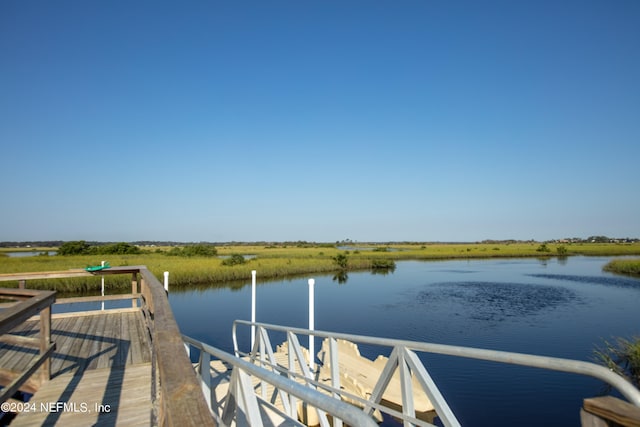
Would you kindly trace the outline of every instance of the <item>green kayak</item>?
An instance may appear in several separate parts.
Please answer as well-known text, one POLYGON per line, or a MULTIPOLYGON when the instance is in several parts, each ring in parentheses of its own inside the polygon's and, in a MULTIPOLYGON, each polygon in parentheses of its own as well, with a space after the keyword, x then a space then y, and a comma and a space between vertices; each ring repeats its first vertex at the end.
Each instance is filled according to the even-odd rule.
POLYGON ((86 271, 91 272, 99 271, 108 268, 110 268, 110 266, 108 262, 105 262, 104 265, 93 266, 89 266, 85 268, 86 271))

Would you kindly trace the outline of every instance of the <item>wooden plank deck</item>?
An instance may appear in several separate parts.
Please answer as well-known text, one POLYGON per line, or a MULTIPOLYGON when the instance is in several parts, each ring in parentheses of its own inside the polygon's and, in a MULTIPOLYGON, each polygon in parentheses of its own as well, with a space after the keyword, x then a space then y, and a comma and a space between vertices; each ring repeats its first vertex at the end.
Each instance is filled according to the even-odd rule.
MULTIPOLYGON (((56 349, 52 356, 51 363, 52 378, 77 369, 97 369, 123 366, 127 364, 149 363, 151 359, 148 340, 145 335, 145 328, 140 310, 135 309, 126 309, 115 311, 97 311, 90 315, 79 316, 72 314, 53 315, 51 330, 51 340, 56 343, 56 349)), ((19 371, 26 367, 31 357, 37 354, 37 349, 0 343, 0 369, 19 371)), ((38 321, 29 321, 12 330, 12 334, 28 337, 38 337, 39 325, 38 321)))
MULTIPOLYGON (((95 425, 136 424, 136 415, 121 416, 136 393, 126 378, 130 369, 149 363, 152 345, 154 359, 150 375, 144 375, 133 383, 145 388, 140 390, 141 402, 134 404, 142 425, 156 421, 163 424, 200 427, 216 425, 189 357, 185 351, 181 333, 171 309, 164 287, 145 265, 112 267, 94 274, 80 269, 63 271, 0 274, 0 283, 18 281, 19 292, 12 288, 0 288, 1 293, 21 302, 0 303, 0 332, 8 335, 0 335, 0 386, 13 379, 14 384, 2 392, 2 403, 18 404, 7 396, 15 389, 37 391, 31 400, 36 401, 45 387, 60 383, 63 393, 53 394, 57 399, 86 398, 97 389, 104 389, 102 402, 117 389, 118 400, 116 417, 98 416, 95 425), (94 317, 83 317, 84 313, 54 317, 53 326, 49 309, 56 294, 27 289, 27 281, 56 278, 82 277, 113 275, 131 275, 132 294, 108 296, 104 299, 132 299, 132 309, 119 309, 120 314, 112 319, 113 311, 96 313, 94 317), (29 322, 29 316, 40 314, 43 331, 36 331, 39 326, 29 322), (33 372, 42 363, 41 373, 26 380, 22 377, 33 372), (147 418, 147 407, 152 401, 155 419, 147 418), (14 374, 24 366, 30 366, 19 377, 14 374), (104 369, 100 382, 91 378, 104 369), (44 384, 39 379, 52 379, 44 384), (54 343, 46 347, 46 340, 54 343), (36 348, 40 353, 34 357, 36 348)), ((27 424, 38 424, 59 421, 63 416, 47 416, 45 420, 23 421, 27 424)), ((90 417, 80 417, 79 425, 92 424, 90 417)), ((93 300, 98 298, 81 297, 64 303, 93 300)), ((0 417, 0 425, 7 420, 0 417)))
MULTIPOLYGON (((92 425, 97 423, 101 425, 148 425, 151 421, 151 358, 149 342, 143 318, 139 309, 121 309, 79 314, 75 313, 53 315, 51 329, 51 340, 56 343, 56 349, 51 358, 51 380, 40 387, 29 402, 34 403, 35 412, 19 414, 10 425, 92 425), (51 404, 64 405, 51 408, 51 404)), ((38 353, 38 349, 0 343, 0 379, 5 382, 9 373, 22 371, 38 353)), ((13 329, 10 333, 26 337, 37 337, 39 332, 39 321, 28 321, 13 329)))
POLYGON ((121 425, 134 426, 150 426, 152 421, 151 386, 151 363, 145 363, 123 367, 95 369, 62 374, 42 386, 30 401, 30 411, 22 413, 13 420, 10 426, 51 426, 55 425, 74 426, 86 426, 90 425, 111 426, 121 425))

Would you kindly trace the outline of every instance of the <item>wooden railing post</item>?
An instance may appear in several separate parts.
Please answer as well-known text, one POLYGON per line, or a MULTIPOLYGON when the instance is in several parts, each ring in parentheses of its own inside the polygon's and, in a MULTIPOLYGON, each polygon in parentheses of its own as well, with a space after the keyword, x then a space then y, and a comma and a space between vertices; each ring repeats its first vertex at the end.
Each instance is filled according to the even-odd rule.
MULTIPOLYGON (((132 294, 134 295, 138 293, 138 291, 137 272, 133 272, 131 281, 132 285, 132 294)), ((132 307, 135 308, 137 307, 137 298, 133 298, 132 301, 132 307)))
POLYGON ((0 294, 5 298, 19 302, 0 311, 0 335, 3 341, 13 345, 31 347, 39 350, 39 355, 33 358, 21 372, 10 372, 6 379, 9 384, 3 384, 4 388, 0 392, 0 403, 12 397, 14 393, 24 387, 30 390, 37 389, 41 383, 48 381, 51 376, 50 358, 55 348, 55 344, 51 342, 51 306, 55 301, 55 291, 40 291, 23 289, 1 288, 0 294), (40 313, 40 337, 27 337, 10 333, 15 327, 20 325, 33 315, 40 313), (37 372, 39 375, 30 380, 37 372))
MULTIPOLYGON (((40 315, 40 354, 43 355, 49 348, 51 344, 51 306, 49 305, 41 310, 40 315)), ((51 377, 51 361, 50 357, 46 357, 42 365, 40 374, 42 382, 48 381, 51 377)))

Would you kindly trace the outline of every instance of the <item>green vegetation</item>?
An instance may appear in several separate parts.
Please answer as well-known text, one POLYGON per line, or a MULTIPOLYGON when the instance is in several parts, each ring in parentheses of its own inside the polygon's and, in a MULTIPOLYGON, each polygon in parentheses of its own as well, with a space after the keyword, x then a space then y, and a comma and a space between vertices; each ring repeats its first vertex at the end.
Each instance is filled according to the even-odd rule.
MULTIPOLYGON (((183 247, 174 247, 169 251, 165 254, 171 256, 192 257, 213 257, 217 256, 217 249, 213 245, 201 244, 196 244, 183 247)), ((161 250, 159 253, 163 253, 161 250)))
POLYGON ((611 261, 605 265, 603 269, 607 271, 619 274, 623 274, 632 276, 636 277, 640 277, 640 259, 617 259, 611 261))
POLYGON ((241 254, 235 253, 229 257, 225 259, 222 261, 222 265, 227 266, 241 265, 246 263, 246 260, 241 254))
POLYGON ((58 255, 66 256, 75 255, 107 255, 140 254, 141 252, 140 247, 124 242, 104 245, 91 245, 84 241, 70 241, 62 244, 57 251, 58 255))
POLYGON ((605 347, 595 351, 596 359, 602 364, 621 376, 625 378, 637 387, 640 387, 640 338, 636 338, 629 340, 622 338, 617 338, 614 343, 605 342, 605 347))
POLYGON ((374 269, 384 269, 395 270, 396 266, 394 261, 393 260, 385 259, 377 259, 372 261, 371 268, 374 269))
MULTIPOLYGON (((236 281, 245 281, 251 277, 251 270, 257 270, 260 281, 302 275, 368 270, 378 272, 393 271, 396 262, 402 260, 431 260, 487 258, 542 257, 584 255, 613 256, 620 255, 640 255, 640 243, 543 243, 548 251, 540 252, 541 242, 496 242, 461 244, 422 243, 362 244, 356 252, 339 249, 334 244, 315 244, 307 242, 298 242, 254 244, 227 244, 214 246, 205 244, 141 248, 128 244, 93 245, 80 241, 61 245, 59 249, 62 256, 0 257, 0 273, 6 273, 66 270, 100 264, 102 260, 108 261, 111 266, 146 265, 157 277, 161 277, 164 271, 171 272, 171 286, 216 286, 236 281), (101 251, 113 251, 108 255, 101 251)), ((76 291, 81 292, 99 289, 100 278, 93 279, 64 279, 39 283, 32 281, 27 287, 54 288, 62 292, 76 291)), ((130 288, 130 277, 110 276, 105 280, 109 289, 125 291, 130 288)), ((640 261, 635 261, 637 272, 640 261)), ((16 286, 8 282, 4 286, 16 286)))
POLYGON ((543 243, 535 250, 538 252, 542 252, 546 253, 551 252, 551 251, 545 243, 543 243))
POLYGON ((346 270, 348 266, 348 258, 346 254, 344 253, 340 253, 338 254, 332 258, 335 264, 342 270, 346 270))

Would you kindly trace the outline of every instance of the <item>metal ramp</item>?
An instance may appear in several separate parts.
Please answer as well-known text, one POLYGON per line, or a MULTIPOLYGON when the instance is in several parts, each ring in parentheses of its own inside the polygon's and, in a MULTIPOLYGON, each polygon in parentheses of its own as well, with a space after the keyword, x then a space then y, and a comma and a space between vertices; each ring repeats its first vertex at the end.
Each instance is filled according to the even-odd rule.
POLYGON ((291 410, 291 402, 298 399, 313 407, 320 417, 322 426, 329 426, 330 413, 334 425, 341 425, 342 421, 353 426, 373 427, 377 425, 374 419, 355 407, 332 397, 324 395, 314 388, 302 385, 276 372, 265 369, 255 364, 185 336, 183 336, 187 350, 195 349, 200 351, 199 361, 196 367, 196 371, 201 380, 204 395, 210 406, 212 414, 218 423, 225 426, 304 426, 297 419, 296 413, 291 410), (271 385, 285 407, 284 411, 279 409, 273 400, 266 399, 267 385, 271 385), (226 365, 229 369, 212 371, 211 357, 226 365), (256 387, 260 389, 262 393, 257 393, 256 387), (260 387, 255 386, 256 381, 260 387))
POLYGON ((597 378, 614 387, 635 407, 640 407, 640 391, 625 380, 602 366, 588 362, 490 350, 354 335, 310 330, 236 320, 232 330, 235 356, 188 337, 182 336, 188 352, 194 349, 199 352, 199 360, 195 367, 214 418, 223 426, 289 426, 312 425, 340 427, 344 424, 352 426, 376 426, 383 418, 390 417, 401 422, 406 426, 432 426, 435 415, 447 427, 461 426, 417 353, 422 352, 477 359, 573 373, 597 378), (384 360, 372 385, 360 389, 352 387, 356 374, 349 375, 346 368, 349 363, 339 349, 339 340, 361 344, 391 348, 389 359, 384 360), (325 342, 316 362, 300 344, 298 336, 323 338, 325 342), (238 349, 238 327, 250 329, 255 341, 252 348, 244 352, 238 349), (425 394, 433 410, 430 417, 422 416, 419 395, 425 394), (388 394, 394 381, 399 381, 398 402, 389 402, 388 394), (276 336, 283 340, 287 350, 274 349, 272 341, 276 336))

